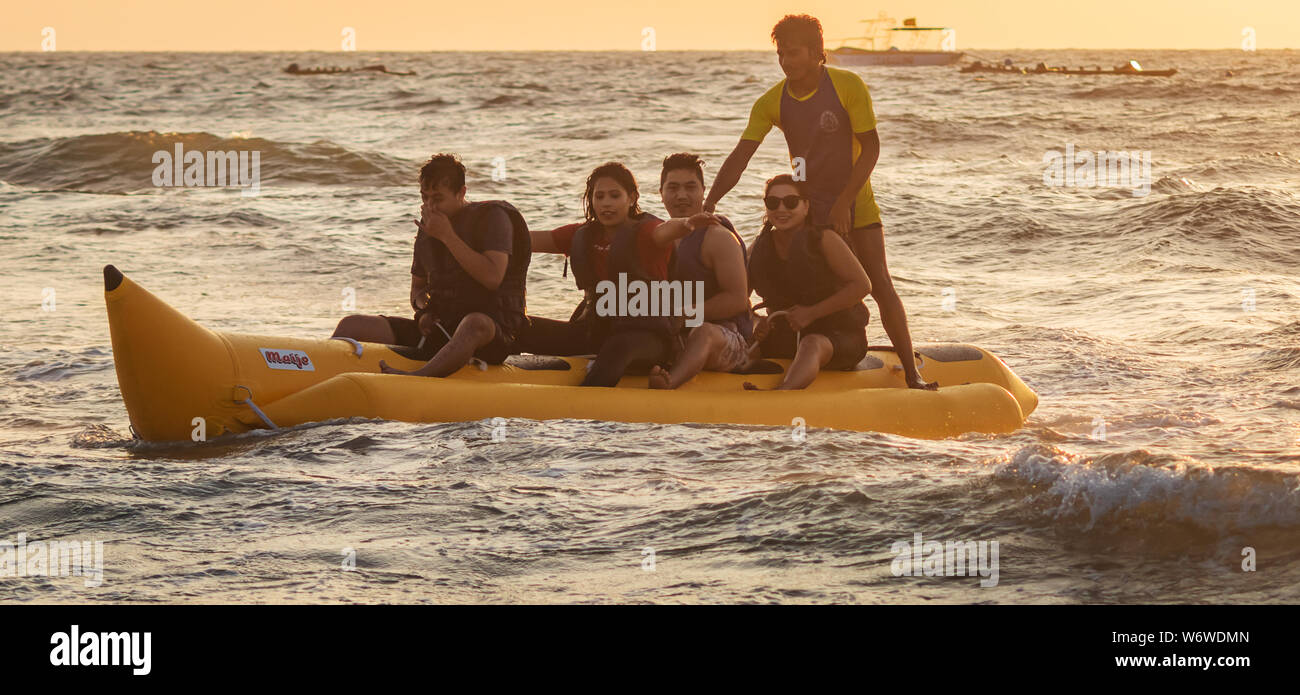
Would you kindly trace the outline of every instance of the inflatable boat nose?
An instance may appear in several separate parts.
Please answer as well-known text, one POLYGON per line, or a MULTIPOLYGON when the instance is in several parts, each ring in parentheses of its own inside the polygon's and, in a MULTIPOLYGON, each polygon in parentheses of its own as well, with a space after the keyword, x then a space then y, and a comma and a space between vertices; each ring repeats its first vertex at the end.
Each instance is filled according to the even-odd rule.
POLYGON ((115 289, 120 285, 124 278, 123 274, 113 265, 106 265, 103 270, 105 287, 105 292, 110 292, 115 289))
POLYGON ((229 384, 234 383, 234 365, 226 345, 220 336, 198 324, 129 279, 113 266, 104 267, 105 299, 119 388, 132 426, 137 435, 146 440, 192 440, 198 431, 205 440, 221 433, 240 406, 231 400, 229 384))

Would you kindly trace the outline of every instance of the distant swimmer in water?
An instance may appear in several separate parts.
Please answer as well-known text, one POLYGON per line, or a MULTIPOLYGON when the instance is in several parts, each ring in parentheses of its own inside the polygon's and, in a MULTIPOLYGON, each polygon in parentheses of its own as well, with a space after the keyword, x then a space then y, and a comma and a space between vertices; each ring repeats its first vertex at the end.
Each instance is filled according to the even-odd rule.
POLYGON ((339 68, 335 67, 323 68, 311 68, 303 69, 296 63, 292 63, 284 69, 285 73, 296 75, 320 75, 362 72, 374 72, 402 76, 413 76, 415 72, 402 72, 390 71, 383 64, 356 68, 339 68))

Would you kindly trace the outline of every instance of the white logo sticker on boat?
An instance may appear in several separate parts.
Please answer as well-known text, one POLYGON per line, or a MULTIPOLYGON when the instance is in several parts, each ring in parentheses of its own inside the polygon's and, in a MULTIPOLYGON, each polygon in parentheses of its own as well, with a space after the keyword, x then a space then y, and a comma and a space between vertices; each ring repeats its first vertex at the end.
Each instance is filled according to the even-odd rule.
POLYGON ((272 369, 298 371, 314 371, 314 366, 306 352, 298 350, 275 350, 263 348, 259 349, 268 367, 272 369))

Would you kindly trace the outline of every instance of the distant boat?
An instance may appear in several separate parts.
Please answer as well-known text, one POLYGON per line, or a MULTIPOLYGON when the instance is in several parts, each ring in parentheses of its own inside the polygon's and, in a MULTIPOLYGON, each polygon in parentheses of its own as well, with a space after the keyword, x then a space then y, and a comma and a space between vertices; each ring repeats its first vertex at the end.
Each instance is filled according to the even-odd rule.
POLYGON ((302 68, 296 63, 292 63, 284 69, 285 73, 293 75, 326 75, 345 74, 365 72, 372 72, 392 75, 407 76, 413 76, 415 72, 399 72, 391 71, 382 65, 373 65, 359 68, 351 67, 345 68, 327 67, 302 68))
POLYGON ((1049 67, 1041 62, 1033 68, 1014 66, 1008 61, 1000 65, 977 61, 960 69, 962 73, 1042 74, 1075 75, 1116 75, 1154 77, 1167 77, 1176 74, 1177 69, 1153 70, 1145 70, 1136 60, 1132 60, 1126 65, 1107 70, 1098 67, 1071 69, 1063 66, 1049 67))
POLYGON ((861 20, 866 26, 866 36, 844 39, 842 45, 830 51, 828 57, 832 64, 855 66, 873 65, 890 66, 936 66, 953 64, 962 57, 963 53, 953 50, 953 29, 946 27, 918 27, 915 18, 906 18, 902 26, 882 12, 877 19, 861 20))

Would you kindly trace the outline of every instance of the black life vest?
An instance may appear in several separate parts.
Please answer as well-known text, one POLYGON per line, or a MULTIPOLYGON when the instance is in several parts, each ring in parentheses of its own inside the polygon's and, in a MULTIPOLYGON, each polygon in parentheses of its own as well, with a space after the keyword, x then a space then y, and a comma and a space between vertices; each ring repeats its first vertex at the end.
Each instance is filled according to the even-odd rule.
POLYGON ((613 232, 606 258, 606 278, 597 277, 593 259, 593 244, 602 234, 602 224, 594 220, 589 220, 575 230, 570 249, 569 260, 576 286, 584 291, 584 300, 571 316, 571 320, 608 320, 607 328, 611 331, 644 330, 667 336, 676 335, 676 322, 670 317, 659 316, 637 317, 603 317, 596 314, 596 288, 601 279, 618 283, 619 273, 626 273, 628 283, 638 280, 643 282, 664 281, 667 277, 650 273, 641 261, 638 240, 640 227, 649 220, 663 221, 652 214, 643 212, 626 220, 613 232))
MULTIPOLYGON (((451 220, 455 232, 472 248, 478 251, 482 248, 481 237, 483 215, 494 208, 504 210, 512 225, 512 247, 507 268, 499 287, 494 290, 483 286, 464 270, 447 247, 441 242, 421 234, 416 240, 415 252, 425 273, 429 300, 425 311, 441 319, 456 321, 473 312, 484 313, 506 327, 522 322, 526 309, 526 277, 531 258, 531 239, 526 222, 518 210, 504 200, 467 203, 451 220)), ((444 326, 450 332, 455 326, 444 326)))
MULTIPOLYGON (((763 299, 769 314, 797 305, 812 306, 835 294, 840 288, 840 283, 825 259, 821 246, 822 234, 829 230, 806 224, 793 233, 788 255, 784 261, 778 256, 775 246, 775 230, 768 229, 760 234, 752 248, 748 267, 750 286, 763 299)), ((869 311, 864 303, 858 302, 852 306, 817 320, 807 330, 854 330, 866 326, 869 320, 869 311)))
MULTIPOLYGON (((702 246, 707 233, 708 226, 702 226, 694 229, 679 241, 674 251, 670 266, 670 279, 686 282, 704 281, 704 301, 712 298, 719 290, 715 272, 704 265, 702 258, 702 246)), ((748 341, 752 335, 752 312, 747 309, 737 314, 713 322, 716 323, 731 322, 748 341)), ((719 216, 720 221, 731 233, 740 245, 745 264, 748 264, 748 251, 745 243, 732 224, 727 218, 719 216)))

